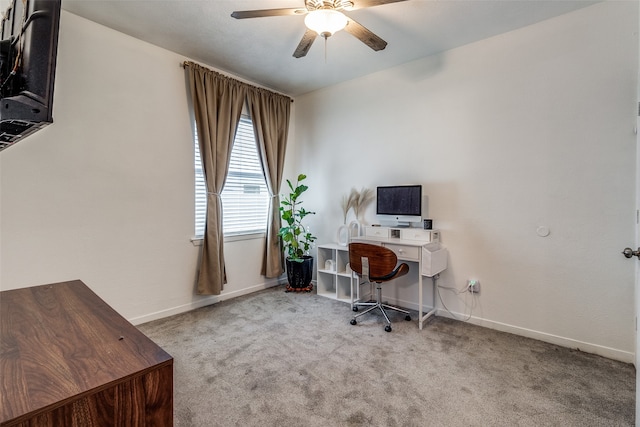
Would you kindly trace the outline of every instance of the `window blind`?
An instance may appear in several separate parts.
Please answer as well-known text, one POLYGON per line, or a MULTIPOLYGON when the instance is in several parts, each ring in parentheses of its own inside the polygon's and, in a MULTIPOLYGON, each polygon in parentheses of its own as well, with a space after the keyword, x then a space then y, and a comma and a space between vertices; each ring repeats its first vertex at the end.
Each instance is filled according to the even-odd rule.
POLYGON ((196 129, 194 138, 195 148, 195 196, 195 237, 203 237, 206 220, 206 215, 207 199, 206 188, 201 160, 197 131, 196 129))
MULTIPOLYGON (((248 116, 242 116, 239 123, 232 149, 229 169, 224 189, 221 195, 223 210, 223 234, 228 235, 247 234, 265 232, 267 221, 269 196, 255 140, 252 121, 248 116)), ((196 188, 196 236, 203 236, 206 219, 206 188, 202 171, 199 149, 196 136, 195 152, 196 188)))

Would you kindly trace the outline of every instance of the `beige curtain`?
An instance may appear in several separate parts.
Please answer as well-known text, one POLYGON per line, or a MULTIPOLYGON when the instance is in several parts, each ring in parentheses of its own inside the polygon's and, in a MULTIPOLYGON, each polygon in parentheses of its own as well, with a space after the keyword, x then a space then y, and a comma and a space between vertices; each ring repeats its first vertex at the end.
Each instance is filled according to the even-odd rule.
POLYGON ((232 145, 246 95, 247 86, 237 81, 191 62, 184 62, 187 71, 197 128, 199 145, 207 190, 207 214, 200 269, 196 293, 206 295, 220 295, 226 280, 224 257, 224 241, 222 227, 222 206, 220 196, 227 175, 232 145))
POLYGON ((251 87, 247 94, 247 100, 254 128, 267 186, 271 196, 270 199, 264 256, 261 274, 269 278, 274 278, 283 274, 284 270, 283 252, 278 234, 281 222, 279 210, 280 202, 279 195, 282 178, 289 126, 291 98, 262 89, 251 87))

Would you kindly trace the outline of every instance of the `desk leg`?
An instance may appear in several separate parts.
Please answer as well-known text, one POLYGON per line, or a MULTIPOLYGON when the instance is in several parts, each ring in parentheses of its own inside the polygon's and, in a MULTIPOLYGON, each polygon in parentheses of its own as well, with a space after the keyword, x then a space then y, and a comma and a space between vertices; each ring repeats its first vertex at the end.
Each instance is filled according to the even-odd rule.
POLYGON ((351 301, 351 308, 353 311, 354 305, 354 304, 359 298, 358 291, 359 293, 359 287, 357 283, 358 282, 354 280, 353 274, 351 274, 350 283, 351 293, 350 291, 351 301))
POLYGON ((422 286, 423 284, 422 279, 422 275, 420 275, 419 282, 420 289, 419 292, 420 303, 419 304, 419 329, 422 330, 424 322, 430 317, 435 315, 436 311, 436 280, 438 275, 431 277, 432 281, 433 308, 429 311, 423 316, 423 295, 422 286))
POLYGON ((419 274, 419 325, 419 329, 422 330, 423 326, 423 286, 421 270, 421 264, 418 266, 420 267, 419 274))

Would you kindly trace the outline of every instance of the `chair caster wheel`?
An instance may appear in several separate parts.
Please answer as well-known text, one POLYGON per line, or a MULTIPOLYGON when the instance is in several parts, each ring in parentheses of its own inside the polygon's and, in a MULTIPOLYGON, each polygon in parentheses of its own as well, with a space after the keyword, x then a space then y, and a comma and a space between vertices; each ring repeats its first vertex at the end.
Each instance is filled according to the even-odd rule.
POLYGON ((411 319, 410 315, 406 315, 405 320, 407 321, 411 321, 411 319))
POLYGON ((352 311, 357 312, 358 312, 358 307, 356 306, 355 305, 352 309, 352 311))
POLYGON ((352 325, 356 325, 357 323, 356 319, 351 319, 350 324, 352 325))
POLYGON ((391 332, 392 330, 391 326, 390 325, 386 325, 388 326, 384 326, 386 327, 384 328, 386 332, 391 332))

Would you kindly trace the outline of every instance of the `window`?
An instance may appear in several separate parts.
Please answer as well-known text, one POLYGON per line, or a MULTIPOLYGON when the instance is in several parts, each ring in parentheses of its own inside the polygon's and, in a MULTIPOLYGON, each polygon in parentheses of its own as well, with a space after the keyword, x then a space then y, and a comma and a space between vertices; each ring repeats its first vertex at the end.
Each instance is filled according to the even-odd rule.
MULTIPOLYGON (((243 115, 240 120, 233 145, 227 179, 221 196, 223 208, 223 232, 224 236, 258 233, 264 233, 266 229, 269 199, 270 199, 256 145, 252 122, 250 117, 243 115)), ((203 237, 206 218, 206 207, 207 197, 196 132, 195 145, 195 237, 203 237)))

